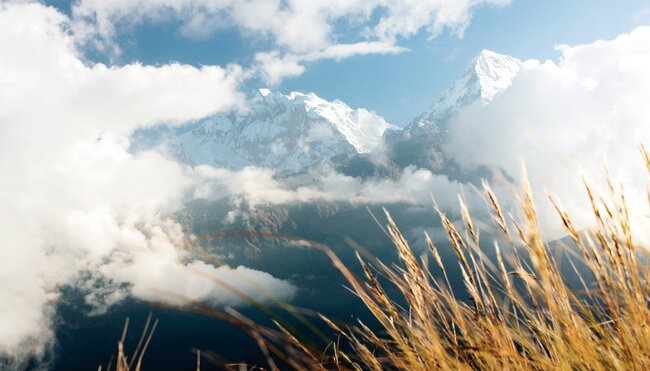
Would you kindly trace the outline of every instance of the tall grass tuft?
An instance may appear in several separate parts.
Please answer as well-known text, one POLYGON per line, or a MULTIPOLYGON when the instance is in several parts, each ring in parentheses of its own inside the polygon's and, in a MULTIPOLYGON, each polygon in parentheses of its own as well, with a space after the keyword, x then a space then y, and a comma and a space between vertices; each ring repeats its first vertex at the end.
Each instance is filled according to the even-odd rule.
MULTIPOLYGON (((338 370, 530 369, 601 370, 609 369, 650 370, 650 269, 646 251, 636 244, 631 226, 629 211, 622 190, 610 181, 607 193, 600 194, 585 180, 584 187, 596 223, 590 230, 578 230, 567 211, 555 199, 551 201, 570 239, 569 270, 561 269, 553 247, 549 247, 541 231, 530 185, 524 175, 519 207, 521 217, 506 216, 496 195, 486 183, 482 187, 498 237, 490 236, 488 255, 477 226, 464 202, 460 199, 462 223, 454 224, 441 209, 435 209, 458 260, 454 262, 443 261, 436 245, 425 235, 432 262, 425 256, 418 257, 387 212, 387 231, 399 255, 399 263, 389 266, 378 261, 357 256, 363 272, 363 277, 356 276, 330 249, 315 243, 311 244, 327 253, 350 286, 379 324, 379 331, 361 322, 343 326, 326 317, 320 316, 339 336, 324 350, 309 344, 281 323, 275 328, 261 326, 232 311, 228 320, 249 333, 258 343, 272 370, 277 368, 274 358, 293 369, 338 370), (453 292, 448 276, 451 264, 458 265, 464 281, 464 292, 453 292), (570 284, 570 276, 579 285, 570 284)), ((646 169, 650 172, 650 155, 641 147, 646 169)))
POLYGON ((143 358, 158 324, 157 318, 150 327, 152 316, 150 312, 141 334, 140 338, 131 358, 125 353, 124 344, 129 325, 129 318, 127 317, 122 333, 121 338, 118 343, 118 349, 117 356, 112 356, 105 369, 100 365, 97 371, 140 371, 142 368, 142 364, 143 358))

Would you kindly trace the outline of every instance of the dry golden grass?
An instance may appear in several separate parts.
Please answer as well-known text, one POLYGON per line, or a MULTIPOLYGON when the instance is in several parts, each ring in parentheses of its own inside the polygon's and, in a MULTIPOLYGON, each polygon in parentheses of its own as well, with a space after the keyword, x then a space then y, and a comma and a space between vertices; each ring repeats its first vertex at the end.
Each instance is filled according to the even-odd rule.
POLYGON ((130 360, 124 349, 124 341, 128 330, 129 322, 129 318, 126 319, 121 338, 118 344, 118 351, 116 357, 112 357, 105 369, 103 369, 101 365, 98 367, 98 371, 106 370, 107 371, 115 370, 113 371, 141 371, 143 358, 158 324, 158 320, 154 321, 153 325, 149 327, 151 323, 151 313, 148 317, 137 345, 130 360))
MULTIPOLYGON (((582 289, 572 289, 552 252, 541 233, 530 185, 524 176, 520 204, 521 218, 505 216, 494 192, 485 183, 483 190, 491 212, 493 224, 501 236, 493 238, 494 259, 487 259, 476 225, 461 198, 462 227, 453 224, 441 210, 436 210, 458 259, 465 287, 469 300, 462 300, 453 291, 448 278, 449 262, 443 262, 435 244, 426 236, 433 263, 430 268, 427 257, 417 257, 387 212, 387 231, 399 254, 400 263, 390 267, 374 260, 372 264, 357 255, 365 276, 358 278, 327 248, 313 242, 311 246, 324 250, 380 325, 379 332, 360 322, 352 326, 342 326, 327 318, 322 317, 339 336, 324 351, 308 344, 282 323, 276 321, 277 329, 260 326, 231 311, 228 320, 246 331, 257 341, 270 369, 277 369, 275 360, 280 360, 287 368, 319 370, 381 370, 385 369, 414 370, 450 369, 603 370, 609 369, 650 370, 650 285, 647 252, 636 246, 630 224, 630 216, 622 190, 610 181, 607 194, 598 194, 585 180, 584 185, 596 224, 591 230, 579 231, 558 201, 551 200, 577 252, 570 263, 582 289), (391 295, 381 281, 398 288, 399 296, 391 295)), ((646 168, 650 174, 650 157, 645 149, 640 147, 646 168)))
MULTIPOLYGON (((519 218, 505 215, 495 193, 484 183, 483 190, 497 236, 490 235, 493 258, 488 258, 479 231, 464 202, 460 198, 462 225, 455 225, 442 210, 436 209, 457 258, 454 262, 443 261, 437 248, 427 234, 426 239, 432 262, 425 256, 416 256, 390 215, 386 213, 388 233, 399 254, 399 264, 388 266, 375 259, 365 259, 357 254, 364 276, 359 278, 327 247, 316 242, 301 241, 325 252, 378 323, 379 331, 361 322, 351 325, 342 325, 333 320, 320 316, 339 336, 324 349, 315 346, 277 316, 273 315, 275 328, 259 325, 232 310, 220 311, 182 297, 193 310, 225 320, 249 334, 257 343, 266 360, 267 367, 220 363, 227 368, 240 369, 276 370, 279 366, 300 370, 449 370, 490 369, 543 370, 650 370, 650 266, 647 252, 636 245, 630 225, 630 215, 622 189, 610 182, 606 194, 599 194, 585 180, 584 185, 596 223, 593 229, 578 231, 568 214, 555 199, 551 201, 573 244, 572 273, 581 285, 580 289, 570 288, 566 270, 561 271, 556 257, 541 233, 531 189, 524 174, 519 218), (449 280, 450 264, 459 265, 466 292, 454 292, 449 280)), ((130 370, 135 356, 128 364, 120 346, 116 370, 130 370)), ((650 157, 644 147, 640 147, 646 169, 650 175, 650 157)), ((283 307, 305 324, 304 316, 284 303, 283 307)), ((215 353, 203 352, 201 356, 218 363, 220 359, 215 353)), ((260 308, 265 308, 241 292, 237 294, 260 308)), ((327 338, 311 325, 311 330, 321 339, 327 338)), ((140 353, 135 370, 139 370, 143 349, 140 353)), ((292 239, 285 236, 268 235, 267 237, 292 239)))

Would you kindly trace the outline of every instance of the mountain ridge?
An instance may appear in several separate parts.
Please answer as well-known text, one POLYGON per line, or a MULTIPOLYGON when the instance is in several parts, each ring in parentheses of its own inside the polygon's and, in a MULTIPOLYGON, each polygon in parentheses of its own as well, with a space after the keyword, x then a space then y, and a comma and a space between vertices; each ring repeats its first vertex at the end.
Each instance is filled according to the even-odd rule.
POLYGON ((396 128, 380 116, 363 108, 352 109, 340 100, 327 101, 312 93, 292 92, 286 95, 263 88, 252 102, 246 111, 221 113, 202 120, 195 128, 174 138, 168 145, 171 153, 178 159, 191 165, 205 164, 233 169, 238 169, 248 166, 270 167, 281 173, 291 173, 332 161, 336 158, 350 158, 359 154, 372 152, 381 142, 383 132, 389 128, 396 128))
POLYGON ((396 127, 377 114, 362 108, 354 109, 338 99, 328 101, 313 93, 292 92, 285 94, 261 87, 258 95, 252 99, 246 110, 221 113, 201 120, 196 127, 174 138, 168 145, 171 153, 182 162, 192 165, 204 164, 232 169, 240 169, 246 166, 271 168, 279 174, 303 173, 308 169, 326 166, 345 170, 346 175, 373 176, 394 174, 394 168, 418 167, 444 173, 446 168, 453 167, 442 148, 447 136, 449 121, 460 112, 475 104, 489 104, 496 95, 508 88, 519 72, 522 62, 516 58, 483 49, 471 62, 462 77, 440 94, 427 111, 419 115, 404 128, 396 127))

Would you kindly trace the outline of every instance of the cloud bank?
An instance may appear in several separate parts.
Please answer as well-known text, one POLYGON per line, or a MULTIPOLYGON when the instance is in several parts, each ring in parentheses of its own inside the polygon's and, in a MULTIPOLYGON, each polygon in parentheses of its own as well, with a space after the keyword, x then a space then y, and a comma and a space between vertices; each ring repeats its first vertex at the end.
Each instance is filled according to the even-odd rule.
POLYGON ((133 64, 117 67, 84 63, 68 33, 69 19, 54 9, 38 4, 1 3, 0 8, 0 160, 0 205, 0 359, 7 355, 20 357, 30 353, 43 354, 52 340, 53 305, 62 286, 71 285, 87 290, 89 304, 99 306, 111 304, 130 294, 143 299, 165 299, 152 291, 161 287, 197 300, 236 302, 231 296, 191 270, 198 269, 224 279, 254 296, 256 290, 245 284, 244 276, 271 291, 290 297, 294 287, 265 273, 242 268, 214 267, 197 261, 179 247, 186 239, 179 226, 164 216, 178 209, 194 190, 195 172, 151 151, 130 155, 128 135, 136 128, 163 122, 172 125, 201 117, 236 105, 243 100, 239 87, 242 70, 238 66, 197 68, 181 64, 169 64, 155 67, 133 64))
MULTIPOLYGON (((585 192, 579 176, 584 175, 601 185, 604 191, 605 164, 611 169, 614 180, 626 185, 628 204, 637 216, 635 235, 645 237, 645 243, 649 243, 647 218, 649 214, 646 190, 648 178, 637 146, 643 142, 648 147, 650 136, 650 27, 641 27, 611 40, 576 46, 562 45, 558 47, 561 56, 558 62, 530 60, 524 63, 520 72, 508 89, 496 96, 490 104, 476 106, 461 114, 449 124, 450 138, 446 152, 466 169, 482 165, 499 169, 518 180, 522 162, 526 164, 530 181, 538 190, 539 204, 548 206, 545 192, 562 199, 567 209, 575 213, 582 226, 588 226, 591 221, 585 192)), ((542 207, 543 220, 554 221, 553 228, 559 229, 558 221, 550 207, 542 207)))
POLYGON ((197 173, 200 174, 200 184, 195 188, 194 199, 215 199, 223 197, 230 197, 236 201, 244 201, 252 208, 261 205, 324 201, 329 202, 347 202, 355 205, 401 203, 417 205, 432 205, 433 195, 442 207, 450 208, 454 206, 458 195, 462 190, 462 184, 449 180, 447 176, 433 173, 427 170, 410 167, 405 169, 399 180, 383 178, 365 180, 341 174, 331 170, 310 173, 306 178, 300 176, 296 178, 277 177, 273 170, 255 167, 249 167, 236 171, 225 169, 218 169, 203 165, 196 168, 197 173))

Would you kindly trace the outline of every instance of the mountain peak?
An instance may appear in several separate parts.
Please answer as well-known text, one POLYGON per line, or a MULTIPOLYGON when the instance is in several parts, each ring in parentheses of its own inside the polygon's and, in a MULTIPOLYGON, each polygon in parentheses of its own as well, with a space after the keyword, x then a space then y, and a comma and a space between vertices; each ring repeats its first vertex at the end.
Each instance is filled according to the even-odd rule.
POLYGON ((510 86, 514 77, 518 74, 521 65, 521 61, 511 56, 501 54, 488 50, 484 49, 476 56, 468 72, 474 75, 478 78, 480 87, 481 97, 485 102, 489 102, 499 92, 510 86))
POLYGON ((518 74, 520 70, 522 62, 515 58, 488 50, 482 50, 471 61, 464 74, 437 98, 428 110, 417 117, 401 131, 387 131, 384 136, 385 144, 383 148, 390 160, 402 168, 411 165, 430 169, 437 172, 448 171, 448 175, 459 176, 452 167, 445 168, 445 154, 443 149, 455 116, 472 106, 481 106, 488 105, 497 94, 507 89, 518 74))
MULTIPOLYGON (((485 104, 490 102, 495 95, 509 87, 521 68, 521 61, 513 57, 488 50, 482 50, 471 62, 464 75, 439 97, 430 108, 411 123, 407 129, 409 131, 413 130, 417 131, 421 128, 429 132, 444 133, 447 121, 462 109, 478 102, 485 104)), ((413 135, 417 135, 414 131, 413 135)))
POLYGON ((488 61, 492 59, 498 59, 505 58, 507 59, 512 57, 508 55, 498 53, 488 49, 482 49, 474 58, 475 62, 476 62, 480 60, 484 60, 488 61))

